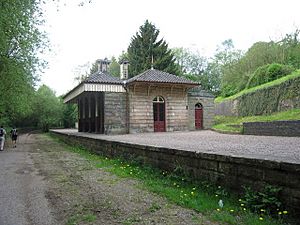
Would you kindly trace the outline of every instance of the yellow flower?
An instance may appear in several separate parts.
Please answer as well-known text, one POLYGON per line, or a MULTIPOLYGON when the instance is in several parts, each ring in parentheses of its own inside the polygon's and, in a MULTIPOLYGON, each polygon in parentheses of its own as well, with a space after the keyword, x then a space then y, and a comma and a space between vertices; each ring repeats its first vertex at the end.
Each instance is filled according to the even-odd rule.
POLYGON ((241 204, 239 205, 244 206, 244 204, 241 204))
POLYGON ((217 207, 217 211, 220 211, 219 207, 218 209, 217 207))
POLYGON ((233 208, 232 210, 231 208, 230 212, 234 212, 233 208))
POLYGON ((216 193, 215 197, 219 197, 218 196, 216 193))
POLYGON ((264 212, 265 212, 265 209, 262 209, 259 211, 264 212))
POLYGON ((194 195, 194 192, 192 190, 191 195, 194 195))
POLYGON ((263 217, 259 217, 259 220, 263 220, 263 217))
POLYGON ((184 196, 188 196, 187 195, 185 192, 184 196))
POLYGON ((192 190, 196 190, 195 186, 194 188, 193 186, 192 190))
POLYGON ((244 211, 246 211, 246 208, 243 208, 244 211))
POLYGON ((289 212, 287 211, 283 211, 283 214, 287 214, 289 212))
POLYGON ((240 199, 237 201, 242 201, 242 199, 240 199))
POLYGON ((277 213, 280 215, 283 213, 280 211, 277 213))

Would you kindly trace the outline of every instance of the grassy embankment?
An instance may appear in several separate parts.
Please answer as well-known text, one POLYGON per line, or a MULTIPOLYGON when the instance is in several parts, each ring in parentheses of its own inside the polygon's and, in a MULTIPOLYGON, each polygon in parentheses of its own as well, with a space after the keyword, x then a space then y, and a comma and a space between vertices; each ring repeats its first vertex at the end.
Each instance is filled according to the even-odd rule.
MULTIPOLYGON (((249 208, 243 203, 247 196, 242 196, 238 197, 230 194, 221 186, 217 186, 205 181, 195 181, 184 175, 179 167, 172 173, 149 167, 142 166, 134 162, 130 162, 119 159, 113 159, 93 154, 83 148, 69 147, 68 150, 79 154, 89 160, 95 167, 103 169, 124 178, 137 179, 140 183, 140 188, 142 188, 166 197, 169 201, 184 207, 192 209, 203 214, 205 220, 217 221, 221 224, 246 225, 281 225, 285 224, 286 217, 288 212, 281 208, 276 215, 277 219, 271 218, 268 214, 268 209, 262 211, 259 214, 250 212, 249 208), (224 206, 221 208, 218 202, 222 199, 224 206)), ((165 206, 155 205, 152 209, 156 211, 165 206)), ((201 221, 194 221, 200 223, 201 225, 201 221)), ((198 220, 196 216, 194 220, 198 220)))
MULTIPOLYGON (((300 120, 300 109, 293 109, 291 110, 275 113, 268 115, 255 116, 239 117, 217 116, 215 118, 215 124, 212 128, 220 132, 241 133, 242 131, 242 122, 264 122, 268 121, 291 120, 300 120)), ((226 97, 228 98, 219 97, 215 99, 215 103, 219 103, 224 101, 229 100, 235 99, 242 96, 262 89, 266 89, 276 85, 279 85, 289 80, 294 79, 300 77, 300 69, 291 74, 276 80, 257 86, 252 88, 246 89, 232 96, 226 97)))
POLYGON ((214 130, 222 132, 238 133, 242 133, 242 123, 245 122, 263 122, 270 121, 291 120, 300 120, 300 109, 294 109, 290 110, 276 113, 270 115, 256 116, 240 117, 218 116, 215 117, 215 124, 213 127, 214 130))

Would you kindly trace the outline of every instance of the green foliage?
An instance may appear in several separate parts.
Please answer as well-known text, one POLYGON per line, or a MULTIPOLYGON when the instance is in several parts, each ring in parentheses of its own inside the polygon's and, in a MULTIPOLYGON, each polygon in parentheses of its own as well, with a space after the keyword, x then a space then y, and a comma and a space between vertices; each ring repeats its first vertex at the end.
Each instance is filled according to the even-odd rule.
POLYGON ((159 31, 153 24, 146 20, 144 24, 140 28, 136 35, 131 38, 131 42, 128 48, 128 52, 127 56, 130 63, 129 74, 131 77, 137 75, 142 72, 151 68, 152 60, 152 56, 154 63, 154 68, 159 70, 178 75, 179 71, 178 65, 175 63, 175 59, 172 51, 168 48, 168 44, 162 39, 158 40, 159 31))
POLYGON ((277 217, 277 213, 280 211, 284 211, 280 208, 282 207, 282 203, 279 199, 279 195, 281 190, 282 189, 277 187, 269 185, 267 185, 260 191, 255 191, 248 187, 243 186, 244 190, 244 194, 242 199, 240 199, 240 200, 242 207, 249 209, 254 212, 260 214, 266 214, 266 213, 274 216, 275 214, 277 217))
MULTIPOLYGON (((227 97, 239 92, 246 88, 248 83, 248 87, 253 87, 257 84, 261 84, 278 78, 282 74, 286 74, 285 69, 290 70, 289 66, 296 69, 300 69, 300 43, 299 36, 300 30, 297 29, 294 33, 288 34, 281 40, 277 42, 273 41, 267 42, 255 42, 249 50, 239 58, 224 65, 221 62, 222 84, 222 88, 221 97, 227 97), (281 64, 287 66, 286 68, 281 68, 276 64, 281 64), (268 69, 263 66, 273 64, 273 66, 268 67, 268 69)), ((220 55, 224 57, 224 53, 220 55)))
POLYGON ((172 50, 176 58, 176 62, 179 66, 181 71, 180 74, 186 78, 200 83, 202 88, 209 91, 214 94, 218 94, 220 90, 220 73, 218 73, 218 65, 214 62, 208 62, 208 60, 198 52, 194 52, 189 49, 181 48, 175 48, 172 50))
POLYGON ((48 87, 44 85, 42 85, 37 91, 35 100, 33 104, 33 112, 34 110, 33 116, 35 124, 44 131, 48 131, 50 127, 62 126, 63 110, 64 105, 60 99, 56 97, 54 92, 48 87))
POLYGON ((292 73, 294 70, 291 66, 287 65, 277 64, 278 63, 274 63, 272 64, 268 64, 257 68, 257 69, 250 78, 246 87, 247 89, 253 87, 269 82, 275 80, 292 73))
POLYGON ((63 104, 63 115, 62 119, 63 123, 63 127, 66 128, 74 128, 75 126, 75 124, 78 120, 78 109, 76 104, 64 104, 63 103, 62 99, 60 99, 61 104, 63 104))
POLYGON ((44 62, 38 58, 38 53, 44 50, 47 42, 43 33, 38 28, 42 23, 42 11, 40 7, 42 3, 40 0, 27 1, 17 0, 2 0, 0 4, 0 81, 0 114, 1 122, 10 123, 15 123, 22 118, 24 118, 31 113, 31 102, 34 95, 34 91, 33 87, 38 78, 37 73, 41 67, 43 69, 44 62))
POLYGON ((112 57, 111 60, 111 62, 108 69, 109 74, 111 74, 111 75, 116 77, 120 77, 120 66, 115 57, 112 57))

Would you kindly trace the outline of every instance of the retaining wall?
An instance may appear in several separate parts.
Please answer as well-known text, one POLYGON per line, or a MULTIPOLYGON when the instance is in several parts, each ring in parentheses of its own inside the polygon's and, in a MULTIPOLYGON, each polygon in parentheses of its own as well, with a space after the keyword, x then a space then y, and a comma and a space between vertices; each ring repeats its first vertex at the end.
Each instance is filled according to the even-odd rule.
MULTIPOLYGON (((243 123, 243 133, 249 135, 258 135, 279 136, 291 136, 300 137, 300 121, 274 121, 270 122, 251 122, 243 123)), ((300 185, 299 188, 300 190, 300 185)))
POLYGON ((281 199, 291 212, 292 210, 295 215, 300 215, 300 164, 296 164, 256 159, 229 156, 186 151, 160 147, 155 147, 111 141, 71 135, 56 132, 52 132, 65 142, 71 145, 80 146, 88 149, 98 154, 110 157, 122 157, 126 159, 133 159, 142 163, 151 165, 167 171, 173 171, 176 167, 180 166, 184 172, 195 179, 204 180, 208 180, 219 185, 222 185, 236 192, 240 192, 243 185, 250 186, 257 190, 267 184, 275 185, 282 188, 281 199))

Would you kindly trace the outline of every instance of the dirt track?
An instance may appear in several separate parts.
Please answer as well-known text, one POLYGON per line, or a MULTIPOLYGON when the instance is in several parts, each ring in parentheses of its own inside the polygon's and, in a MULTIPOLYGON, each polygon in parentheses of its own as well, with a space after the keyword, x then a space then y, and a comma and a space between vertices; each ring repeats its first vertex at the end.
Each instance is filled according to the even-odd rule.
POLYGON ((129 179, 120 178, 101 169, 97 169, 85 159, 76 154, 65 150, 65 146, 55 142, 47 136, 40 134, 22 135, 16 148, 8 148, 0 154, 0 165, 1 169, 0 176, 0 225, 26 225, 94 224, 108 225, 119 224, 166 224, 170 225, 183 224, 216 224, 209 221, 196 212, 182 208, 171 203, 161 197, 142 189, 138 181, 129 179))

